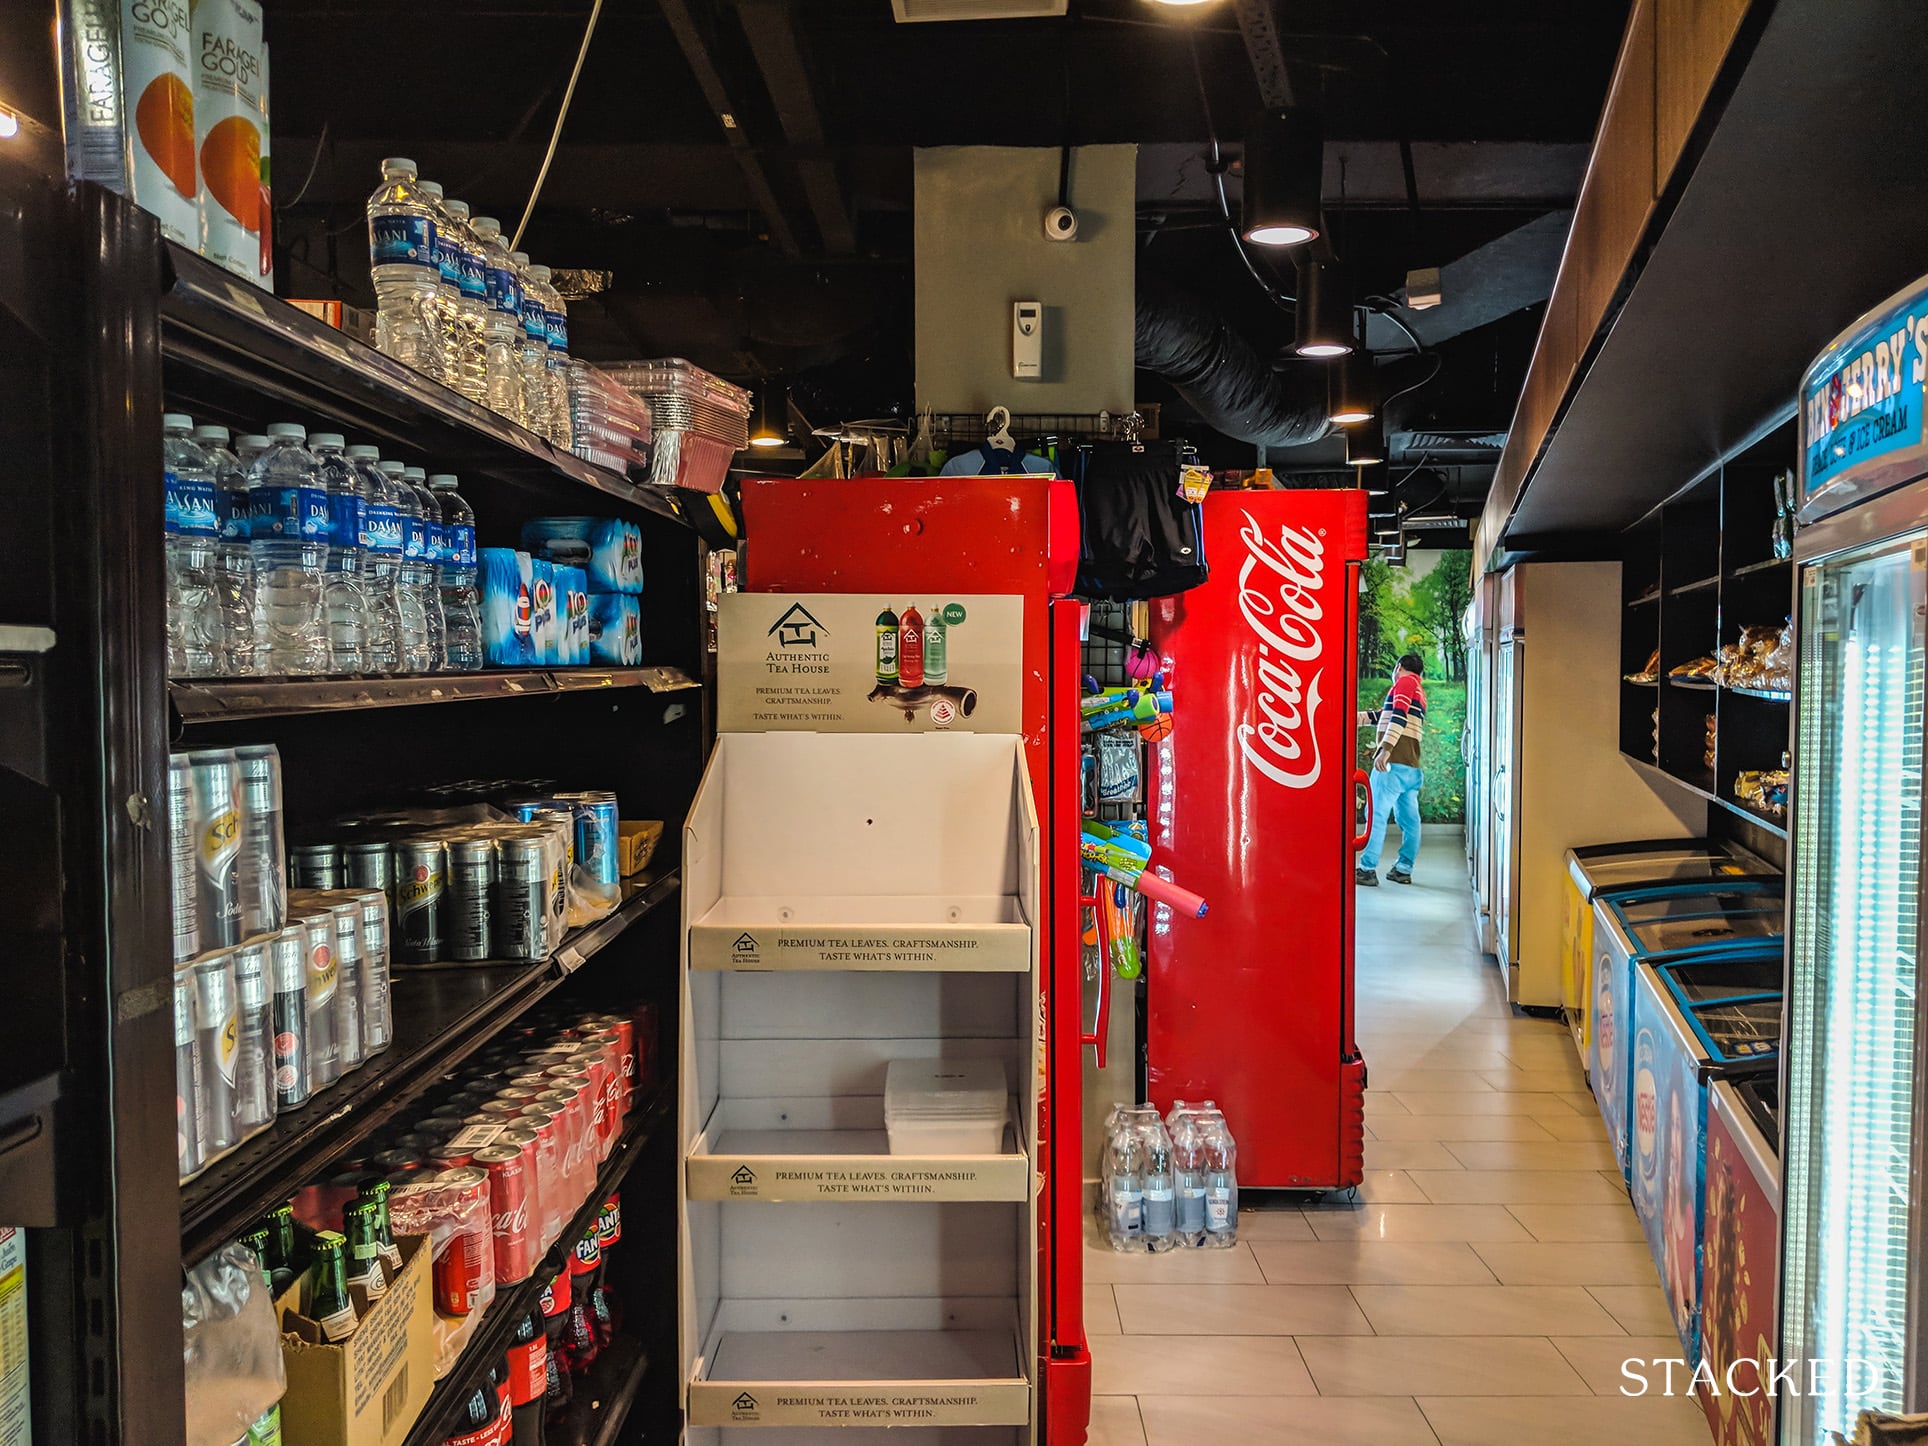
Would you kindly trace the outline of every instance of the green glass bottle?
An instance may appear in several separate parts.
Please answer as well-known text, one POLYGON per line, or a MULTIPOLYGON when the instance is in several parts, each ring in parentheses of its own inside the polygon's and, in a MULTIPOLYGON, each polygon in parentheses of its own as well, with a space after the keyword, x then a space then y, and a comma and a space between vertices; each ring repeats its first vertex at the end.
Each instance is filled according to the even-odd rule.
POLYGON ((262 1227, 267 1233, 266 1263, 268 1268, 273 1299, 279 1299, 295 1282, 296 1228, 292 1206, 284 1203, 269 1212, 262 1227))
POLYGON ((383 1258, 391 1278, 402 1268, 402 1257, 393 1237, 389 1204, 389 1199, 392 1186, 388 1179, 376 1178, 365 1182, 359 1187, 358 1198, 373 1201, 377 1208, 377 1232, 383 1258))
POLYGON ((887 605, 876 620, 876 680, 880 685, 895 686, 899 679, 899 617, 887 605))
POLYGON ((337 1232, 321 1231, 316 1234, 312 1261, 305 1282, 303 1314, 316 1323, 325 1342, 337 1344, 348 1339, 358 1327, 359 1321, 348 1287, 345 1238, 337 1232))
POLYGON ((246 1446, 283 1446, 280 1403, 277 1403, 250 1425, 246 1439, 246 1446))
POLYGON ((370 1301, 379 1299, 386 1294, 387 1277, 379 1235, 377 1204, 373 1200, 359 1198, 344 1206, 348 1283, 361 1286, 370 1301))
POLYGON ((926 685, 934 686, 946 683, 948 675, 948 659, 947 625, 944 620, 942 604, 932 608, 926 618, 923 635, 923 679, 926 685))

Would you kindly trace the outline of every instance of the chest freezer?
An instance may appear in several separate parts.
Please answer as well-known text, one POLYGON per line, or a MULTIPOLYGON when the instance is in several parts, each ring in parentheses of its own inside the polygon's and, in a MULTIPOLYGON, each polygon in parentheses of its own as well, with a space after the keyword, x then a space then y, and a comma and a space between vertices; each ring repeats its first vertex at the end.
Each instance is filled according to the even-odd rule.
POLYGON ((1775 1426, 1774 1394, 1765 1389, 1777 1357, 1777 1300, 1781 1207, 1777 1075, 1714 1080, 1709 1091, 1706 1159, 1704 1176, 1701 1287, 1701 1353, 1720 1389, 1699 1394, 1716 1446, 1772 1446, 1775 1426))
POLYGON ((1593 973, 1591 988, 1593 1020, 1587 1055, 1587 1073, 1624 1177, 1631 1181, 1628 1109, 1632 1051, 1631 1016, 1634 963, 1663 954, 1713 949, 1748 940, 1779 939, 1783 930, 1783 902, 1779 881, 1741 878, 1638 888, 1600 894, 1594 902, 1593 973))
POLYGON ((1782 947, 1778 941, 1635 963, 1632 1027, 1632 1198, 1661 1277, 1664 1294, 1688 1360, 1697 1361, 1700 1348, 1702 1260, 1709 1092, 1713 1082, 1775 1069, 1781 1033, 1782 947))
POLYGON ((1567 851, 1566 913, 1563 934, 1562 1005, 1583 1067, 1587 1065, 1593 1017, 1594 902, 1600 894, 1634 887, 1746 877, 1773 877, 1774 871, 1765 862, 1736 849, 1699 839, 1657 839, 1576 847, 1567 851))

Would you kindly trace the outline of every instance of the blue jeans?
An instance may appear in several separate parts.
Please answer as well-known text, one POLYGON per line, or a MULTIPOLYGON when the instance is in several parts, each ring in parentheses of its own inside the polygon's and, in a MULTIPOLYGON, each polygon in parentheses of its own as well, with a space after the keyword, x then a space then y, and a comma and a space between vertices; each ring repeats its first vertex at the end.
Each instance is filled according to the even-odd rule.
POLYGON ((1394 869, 1410 874, 1416 862, 1421 836, 1419 801, 1423 775, 1422 768, 1392 763, 1385 772, 1372 771, 1373 825, 1368 845, 1359 858, 1359 866, 1369 871, 1377 869, 1385 842, 1388 820, 1395 819, 1403 835, 1394 869))

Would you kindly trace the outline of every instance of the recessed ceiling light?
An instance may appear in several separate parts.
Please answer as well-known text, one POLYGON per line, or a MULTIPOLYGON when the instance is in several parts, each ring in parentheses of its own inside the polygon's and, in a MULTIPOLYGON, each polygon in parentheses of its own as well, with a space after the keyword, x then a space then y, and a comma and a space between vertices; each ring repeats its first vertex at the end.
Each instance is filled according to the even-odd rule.
POLYGON ((18 135, 20 129, 18 116, 12 111, 4 107, 0 107, 0 139, 11 139, 18 135))

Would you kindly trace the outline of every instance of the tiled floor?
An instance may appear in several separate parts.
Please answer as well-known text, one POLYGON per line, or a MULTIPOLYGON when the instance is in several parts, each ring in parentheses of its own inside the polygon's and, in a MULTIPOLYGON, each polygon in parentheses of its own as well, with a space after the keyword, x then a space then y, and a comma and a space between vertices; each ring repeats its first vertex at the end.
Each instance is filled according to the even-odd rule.
POLYGON ((1442 831, 1424 846, 1415 886, 1359 890, 1357 1029, 1370 1072, 1365 1181, 1356 1198, 1241 1215, 1241 1243, 1231 1251, 1124 1256, 1109 1251, 1088 1221, 1086 1294, 1095 1394, 1090 1446, 1192 1446, 1203 1441, 1257 1445, 1451 1446, 1545 1440, 1568 1446, 1707 1446, 1709 1431, 1697 1405, 1685 1399, 1622 1397, 1622 1360, 1680 1355, 1651 1262, 1563 1026, 1513 1014, 1494 963, 1474 952, 1460 836, 1442 831))

